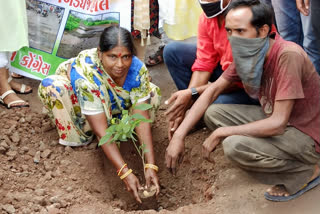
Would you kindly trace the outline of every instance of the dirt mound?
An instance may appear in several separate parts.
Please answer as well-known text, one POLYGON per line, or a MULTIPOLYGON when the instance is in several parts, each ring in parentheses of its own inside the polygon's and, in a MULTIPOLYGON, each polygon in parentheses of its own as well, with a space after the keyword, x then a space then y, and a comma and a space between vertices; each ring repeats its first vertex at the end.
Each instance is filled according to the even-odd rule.
MULTIPOLYGON (((161 184, 161 192, 158 198, 149 199, 141 205, 137 204, 131 195, 126 191, 123 183, 118 177, 113 166, 104 156, 96 141, 87 146, 77 148, 65 147, 58 144, 58 136, 54 126, 47 115, 35 113, 28 110, 5 110, 0 113, 1 120, 0 129, 0 198, 3 211, 10 213, 110 213, 137 210, 144 210, 165 212, 175 210, 186 205, 206 202, 212 199, 214 188, 213 184, 219 170, 212 164, 201 159, 201 144, 209 132, 203 127, 187 137, 185 157, 175 178, 166 170, 164 162, 164 154, 168 141, 166 131, 166 123, 163 118, 164 108, 161 108, 153 128, 153 134, 156 158, 160 170, 158 174, 161 184)), ((121 151, 126 161, 143 184, 142 163, 132 144, 128 142, 122 144, 121 151)), ((221 159, 222 151, 215 153, 216 157, 221 159)))

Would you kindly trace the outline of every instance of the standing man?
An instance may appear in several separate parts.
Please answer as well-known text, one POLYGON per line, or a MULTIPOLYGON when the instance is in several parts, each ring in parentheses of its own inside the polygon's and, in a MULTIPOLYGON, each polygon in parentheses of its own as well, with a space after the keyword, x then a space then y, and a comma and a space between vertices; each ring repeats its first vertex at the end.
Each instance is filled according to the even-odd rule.
MULTIPOLYGON (((200 16, 198 25, 197 44, 178 42, 172 42, 165 46, 164 53, 164 61, 179 91, 173 94, 166 103, 169 104, 174 103, 166 113, 169 122, 168 131, 169 140, 172 136, 184 118, 186 112, 197 98, 207 86, 208 81, 214 82, 218 79, 222 72, 226 70, 233 61, 231 49, 224 26, 225 24, 225 14, 223 14, 232 0, 198 0, 204 12, 200 16)), ((244 90, 240 82, 235 82, 233 87, 221 94, 215 101, 215 103, 230 104, 258 104, 257 100, 251 99, 244 90)), ((177 148, 171 143, 167 149, 167 155, 176 160, 183 152, 183 148, 177 148)))
MULTIPOLYGON (((281 36, 286 40, 294 42, 302 46, 310 58, 316 69, 320 75, 320 50, 317 44, 317 38, 313 28, 312 22, 313 11, 309 11, 306 14, 306 10, 301 10, 300 5, 304 4, 307 2, 311 2, 311 8, 316 5, 319 0, 312 1, 310 0, 272 0, 272 5, 274 9, 277 26, 279 32, 281 36), (300 11, 303 11, 301 14, 300 11), (308 14, 311 12, 311 15, 308 14)), ((315 24, 319 21, 315 18, 315 24)))
MULTIPOLYGON (((234 0, 228 8, 225 26, 232 49, 234 61, 216 82, 212 83, 203 93, 193 106, 175 133, 170 143, 179 145, 184 144, 184 139, 188 132, 204 113, 205 122, 210 129, 214 130, 204 143, 202 151, 204 158, 209 158, 209 154, 213 151, 218 144, 222 142, 225 155, 240 167, 260 181, 274 186, 265 192, 265 198, 274 201, 287 201, 297 197, 320 183, 318 164, 320 160, 320 80, 312 63, 302 48, 294 43, 283 40, 278 34, 270 33, 272 13, 269 7, 257 0, 234 0), (214 104, 207 108, 218 96, 236 80, 241 80, 245 89, 250 96, 259 98, 261 106, 237 105, 232 104, 218 105, 214 104)), ((173 168, 172 160, 166 157, 167 167, 173 168)))

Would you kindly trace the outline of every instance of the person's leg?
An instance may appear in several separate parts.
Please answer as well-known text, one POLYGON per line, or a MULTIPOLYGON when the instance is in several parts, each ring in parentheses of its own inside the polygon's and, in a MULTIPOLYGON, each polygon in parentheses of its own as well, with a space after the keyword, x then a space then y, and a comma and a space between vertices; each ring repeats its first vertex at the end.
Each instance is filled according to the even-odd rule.
MULTIPOLYGON (((283 135, 263 138, 236 135, 227 137, 223 142, 223 147, 225 155, 243 169, 248 170, 251 175, 262 182, 267 184, 278 185, 280 184, 285 186, 284 190, 291 194, 296 193, 302 186, 308 182, 314 173, 315 165, 320 161, 320 154, 315 152, 314 143, 313 139, 293 127, 288 127, 283 135)), ((204 119, 208 127, 213 130, 218 127, 233 126, 244 124, 265 118, 261 108, 257 106, 239 105, 222 105, 212 104, 206 112, 204 119)))
POLYGON ((38 90, 38 94, 41 101, 49 112, 48 114, 57 128, 58 133, 60 137, 59 142, 60 144, 68 146, 78 146, 85 145, 91 142, 93 135, 90 127, 84 115, 82 115, 80 107, 69 80, 65 76, 53 75, 52 76, 45 78, 41 83, 38 90))
POLYGON ((300 45, 301 47, 303 44, 303 35, 301 22, 300 17, 300 12, 297 10, 296 5, 296 1, 294 0, 271 0, 273 8, 274 8, 275 17, 278 30, 282 38, 286 40, 294 42, 300 45))
POLYGON ((189 83, 191 79, 192 73, 191 68, 196 58, 196 44, 191 43, 177 42, 172 42, 165 46, 163 54, 164 60, 165 63, 179 91, 188 88, 189 83))
POLYGON ((3 95, 7 92, 11 90, 12 90, 8 82, 9 74, 8 66, 9 64, 8 53, 6 52, 0 52, 0 97, 1 95, 3 99, 1 99, 4 104, 7 105, 10 103, 13 103, 9 106, 12 107, 28 107, 29 105, 28 103, 22 100, 13 92, 4 97, 3 95))
MULTIPOLYGON (((317 37, 315 36, 315 32, 313 28, 312 21, 312 12, 311 10, 309 16, 304 16, 303 14, 299 14, 301 15, 301 19, 304 37, 303 43, 303 47, 310 59, 314 65, 319 75, 320 73, 320 47, 319 49, 318 44, 317 37)), ((313 6, 313 4, 311 4, 311 9, 313 6)), ((320 38, 320 37, 318 37, 319 40, 320 38)))
POLYGON ((311 21, 314 33, 315 36, 318 43, 318 50, 320 50, 320 24, 318 23, 320 18, 320 1, 318 0, 311 0, 311 21))

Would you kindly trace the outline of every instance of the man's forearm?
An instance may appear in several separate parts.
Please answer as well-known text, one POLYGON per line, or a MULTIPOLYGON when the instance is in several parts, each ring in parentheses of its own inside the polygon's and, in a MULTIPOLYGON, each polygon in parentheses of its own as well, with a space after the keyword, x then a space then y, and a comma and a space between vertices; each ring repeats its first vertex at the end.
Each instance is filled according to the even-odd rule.
POLYGON ((197 87, 205 85, 207 85, 212 73, 205 71, 194 71, 192 74, 190 82, 188 88, 197 87))

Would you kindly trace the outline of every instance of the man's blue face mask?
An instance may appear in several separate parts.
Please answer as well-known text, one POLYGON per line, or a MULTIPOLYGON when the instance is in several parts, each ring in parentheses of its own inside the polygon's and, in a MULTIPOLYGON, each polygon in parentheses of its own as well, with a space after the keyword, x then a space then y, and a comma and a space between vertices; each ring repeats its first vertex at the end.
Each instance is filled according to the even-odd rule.
POLYGON ((217 16, 223 12, 228 6, 229 4, 224 8, 223 7, 223 1, 211 2, 207 2, 200 0, 198 0, 207 18, 212 18, 217 16))

